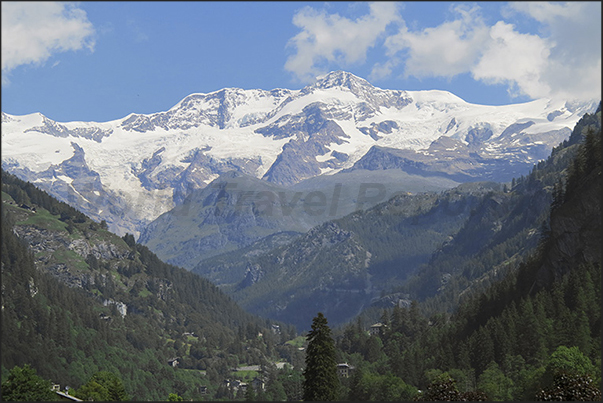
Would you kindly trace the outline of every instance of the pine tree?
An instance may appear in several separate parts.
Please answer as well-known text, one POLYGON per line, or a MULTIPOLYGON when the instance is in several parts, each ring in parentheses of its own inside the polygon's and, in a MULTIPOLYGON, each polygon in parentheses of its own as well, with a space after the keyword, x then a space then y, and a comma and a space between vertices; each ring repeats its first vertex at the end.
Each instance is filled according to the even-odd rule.
POLYGON ((317 316, 313 319, 312 328, 307 337, 308 343, 306 358, 306 367, 303 372, 304 378, 304 388, 303 401, 333 401, 338 398, 339 380, 337 375, 335 346, 334 341, 331 336, 331 331, 323 314, 319 312, 317 316))
POLYGON ((391 319, 392 332, 397 332, 402 333, 406 324, 407 320, 406 321, 407 312, 397 305, 393 307, 391 319))
POLYGON ((486 327, 481 327, 470 337, 469 341, 472 352, 472 362, 473 366, 478 372, 478 374, 485 370, 489 363, 494 360, 495 356, 494 344, 491 336, 490 329, 486 327))
POLYGON ((249 384, 246 389, 245 394, 245 401, 254 401, 255 399, 255 394, 252 386, 249 384))

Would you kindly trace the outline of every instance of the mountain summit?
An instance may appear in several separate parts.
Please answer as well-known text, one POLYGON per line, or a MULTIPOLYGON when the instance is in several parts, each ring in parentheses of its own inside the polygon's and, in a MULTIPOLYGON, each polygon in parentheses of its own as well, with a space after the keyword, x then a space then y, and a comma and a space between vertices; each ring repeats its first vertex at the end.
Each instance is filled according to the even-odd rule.
POLYGON ((319 89, 325 90, 335 88, 342 90, 348 89, 352 93, 357 96, 361 97, 361 94, 379 90, 363 78, 358 77, 351 73, 343 71, 335 71, 325 75, 317 77, 316 82, 306 87, 302 91, 306 90, 308 92, 319 89))
POLYGON ((319 78, 312 84, 299 90, 277 89, 269 91, 228 88, 207 94, 191 94, 167 111, 150 114, 134 114, 109 122, 55 122, 40 114, 14 116, 2 113, 2 167, 23 179, 33 182, 59 199, 77 207, 96 220, 106 220, 111 230, 121 234, 128 232, 138 235, 146 225, 163 213, 182 203, 192 191, 204 188, 220 175, 232 170, 282 186, 290 186, 315 177, 357 170, 387 170, 422 176, 446 178, 456 181, 483 180, 505 181, 528 172, 535 162, 546 157, 554 146, 568 137, 572 128, 584 113, 595 111, 596 103, 574 105, 543 99, 517 105, 487 106, 470 104, 445 91, 408 91, 381 89, 348 72, 336 71, 319 78))

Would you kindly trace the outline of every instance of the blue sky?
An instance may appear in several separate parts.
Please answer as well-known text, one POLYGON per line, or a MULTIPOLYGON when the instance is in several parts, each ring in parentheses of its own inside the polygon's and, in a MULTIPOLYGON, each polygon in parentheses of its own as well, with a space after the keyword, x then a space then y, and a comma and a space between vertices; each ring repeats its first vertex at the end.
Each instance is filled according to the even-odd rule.
POLYGON ((95 2, 61 3, 2 2, 2 112, 18 115, 39 112, 56 121, 107 121, 122 118, 130 113, 151 113, 167 110, 190 93, 206 93, 229 87, 249 89, 301 88, 319 75, 335 70, 347 70, 382 88, 406 90, 438 89, 450 91, 469 102, 496 105, 523 102, 542 97, 578 100, 601 99, 601 2, 536 3, 524 2, 381 2, 95 2))

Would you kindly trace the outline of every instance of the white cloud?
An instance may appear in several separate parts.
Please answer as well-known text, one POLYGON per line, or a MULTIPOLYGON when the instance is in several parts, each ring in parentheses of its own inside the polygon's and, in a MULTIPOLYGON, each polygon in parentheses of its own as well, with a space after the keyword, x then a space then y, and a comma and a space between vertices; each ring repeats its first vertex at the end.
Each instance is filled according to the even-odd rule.
POLYGON ((507 20, 513 19, 519 12, 538 22, 540 28, 538 34, 520 33, 512 23, 500 20, 490 27, 486 25, 480 15, 478 8, 464 10, 457 7, 453 10, 460 15, 456 20, 417 32, 409 32, 403 29, 395 36, 387 39, 389 54, 393 55, 403 50, 409 53, 405 63, 405 74, 419 77, 429 75, 447 77, 469 72, 477 80, 493 84, 507 84, 511 96, 526 95, 534 99, 543 97, 585 100, 601 98, 601 4, 597 2, 548 3, 544 2, 517 2, 510 4, 503 14, 507 20))
POLYGON ((372 80, 380 80, 389 77, 397 66, 400 64, 400 60, 397 58, 392 58, 383 63, 375 63, 370 74, 369 78, 372 80))
POLYGON ((601 99, 601 2, 575 2, 561 3, 527 2, 517 2, 510 5, 513 10, 527 15, 541 24, 541 35, 548 39, 550 55, 540 71, 540 80, 550 86, 549 97, 584 99, 601 99))
POLYGON ((546 40, 535 35, 517 33, 512 25, 499 20, 490 30, 488 40, 477 63, 469 68, 475 79, 494 84, 504 83, 508 84, 512 95, 526 94, 533 98, 545 97, 551 94, 551 86, 543 80, 542 74, 549 62, 551 44, 546 40))
POLYGON ((601 2, 575 2, 559 3, 537 2, 515 2, 501 7, 502 19, 488 24, 479 6, 452 5, 450 9, 452 18, 436 26, 419 29, 410 29, 392 4, 388 12, 384 4, 372 4, 370 14, 353 21, 334 14, 330 15, 307 8, 295 15, 293 23, 303 30, 289 42, 298 52, 287 60, 286 68, 307 80, 323 72, 320 67, 345 67, 353 63, 365 63, 367 48, 380 45, 387 59, 374 64, 369 78, 377 80, 391 76, 436 77, 450 78, 462 74, 470 74, 474 79, 489 84, 507 84, 510 96, 526 95, 532 99, 545 97, 584 100, 600 99, 601 92, 601 2), (524 17, 522 21, 532 32, 521 32, 518 16, 524 17), (390 34, 384 27, 396 21, 396 32, 390 34))
POLYGON ((355 20, 351 20, 336 14, 327 15, 325 11, 320 12, 310 7, 305 7, 294 16, 292 23, 303 30, 298 34, 289 40, 288 47, 296 48, 296 53, 289 57, 285 65, 285 69, 292 72, 302 81, 311 81, 318 75, 325 73, 329 65, 348 66, 355 63, 365 62, 368 49, 375 45, 377 40, 384 35, 387 25, 400 19, 396 3, 383 2, 385 3, 370 3, 370 13, 355 20))
POLYGON ((85 12, 76 5, 69 3, 47 2, 2 2, 1 8, 2 38, 2 63, 3 83, 5 79, 5 75, 18 66, 26 64, 42 64, 54 53, 85 48, 93 50, 94 46, 94 29, 85 12))
POLYGON ((488 36, 488 29, 484 24, 478 12, 478 7, 468 8, 458 6, 453 8, 454 13, 460 17, 452 21, 448 21, 436 27, 426 29, 416 32, 409 31, 404 25, 397 34, 389 37, 385 43, 388 55, 392 56, 401 51, 408 51, 408 56, 405 65, 405 75, 419 77, 435 76, 452 77, 467 71, 476 61, 479 55, 479 50, 483 48, 488 36))
POLYGON ((558 19, 559 17, 575 19, 580 19, 584 17, 583 13, 586 3, 581 2, 561 3, 539 2, 512 2, 508 4, 512 9, 529 15, 540 22, 551 23, 558 19))

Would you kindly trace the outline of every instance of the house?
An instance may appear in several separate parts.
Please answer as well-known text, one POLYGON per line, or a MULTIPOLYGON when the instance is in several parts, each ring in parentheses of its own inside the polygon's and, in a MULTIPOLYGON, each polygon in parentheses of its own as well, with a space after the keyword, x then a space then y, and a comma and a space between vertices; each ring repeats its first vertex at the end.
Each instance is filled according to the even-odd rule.
POLYGON ((234 380, 232 381, 228 379, 227 379, 225 380, 224 381, 224 385, 228 388, 232 388, 232 391, 236 394, 240 389, 243 393, 244 392, 246 391, 248 386, 247 383, 243 382, 240 380, 234 380))
POLYGON ((256 377, 251 381, 251 385, 254 390, 254 391, 263 390, 265 389, 265 384, 263 380, 257 377, 256 377))
POLYGON ((21 204, 18 206, 24 209, 29 210, 35 213, 36 211, 35 207, 31 207, 25 204, 21 204))
POLYGON ((207 386, 203 385, 204 386, 199 386, 199 393, 202 395, 206 395, 208 393, 207 386))
POLYGON ((371 326, 368 331, 369 335, 377 335, 381 334, 382 330, 383 329, 387 326, 383 324, 379 322, 380 323, 376 323, 371 326))
POLYGON ((342 363, 337 365, 337 372, 339 377, 342 378, 348 378, 351 374, 351 372, 356 368, 346 363, 342 363))
POLYGON ((272 324, 271 327, 272 332, 275 334, 281 334, 280 326, 278 325, 276 325, 272 324))
POLYGON ((168 365, 171 365, 173 367, 177 367, 179 365, 179 361, 177 360, 181 357, 175 357, 168 360, 168 365))

